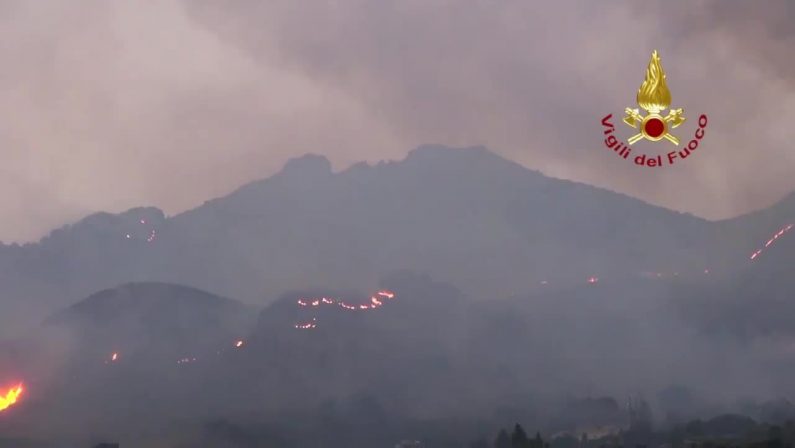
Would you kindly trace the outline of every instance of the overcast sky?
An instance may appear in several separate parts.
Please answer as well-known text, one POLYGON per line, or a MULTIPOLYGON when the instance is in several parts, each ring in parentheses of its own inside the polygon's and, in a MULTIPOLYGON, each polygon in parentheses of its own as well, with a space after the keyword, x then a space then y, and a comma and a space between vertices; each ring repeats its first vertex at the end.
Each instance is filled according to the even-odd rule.
MULTIPOLYGON (((786 1, 661 1, 657 2, 404 0, 398 1, 244 1, 166 0, 143 2, 0 0, 0 175, 1 239, 6 242, 35 240, 54 228, 98 210, 117 212, 139 205, 159 206, 171 215, 280 170, 287 159, 309 152, 326 155, 338 171, 360 160, 400 159, 418 144, 485 145, 495 152, 548 175, 582 181, 636 196, 657 204, 711 218, 722 218, 769 205, 795 188, 795 62, 795 6, 786 1), (676 133, 686 142, 701 112, 709 115, 707 135, 697 153, 677 166, 653 170, 639 168, 613 155, 602 145, 600 118, 633 105, 652 49, 659 49, 675 106, 684 108, 689 121, 676 133)), ((668 152, 669 147, 641 142, 649 152, 668 152)))

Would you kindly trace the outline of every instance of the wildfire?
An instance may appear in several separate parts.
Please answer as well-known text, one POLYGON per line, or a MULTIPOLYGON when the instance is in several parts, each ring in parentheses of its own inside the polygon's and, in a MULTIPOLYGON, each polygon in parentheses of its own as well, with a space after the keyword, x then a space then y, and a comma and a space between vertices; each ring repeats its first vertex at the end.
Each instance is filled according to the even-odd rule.
POLYGON ((237 342, 236 340, 235 346, 236 348, 240 348, 244 345, 244 341, 242 340, 238 340, 237 342))
POLYGON ((751 260, 754 260, 759 257, 764 250, 770 246, 779 238, 794 227, 795 227, 795 224, 789 224, 784 227, 780 229, 766 242, 764 246, 755 251, 750 257, 751 260))
POLYGON ((392 292, 387 290, 382 290, 377 293, 380 296, 385 297, 389 299, 393 299, 395 296, 396 295, 392 292))
POLYGON ((316 328, 317 324, 316 323, 316 318, 313 318, 312 321, 306 323, 300 324, 296 324, 295 327, 297 329, 303 329, 303 330, 316 328))
POLYGON ((23 386, 21 383, 16 386, 9 389, 4 393, 0 392, 0 412, 8 408, 16 403, 23 392, 23 386))
MULTIPOLYGON (((156 229, 151 229, 145 239, 147 243, 151 243, 155 241, 157 237, 157 233, 156 229)), ((130 233, 126 233, 125 236, 126 239, 132 239, 133 235, 130 233)), ((139 223, 146 226, 147 222, 145 219, 140 219, 139 223)))
MULTIPOLYGON (((354 311, 364 311, 376 309, 384 305, 384 301, 396 298, 395 292, 387 290, 379 290, 369 298, 369 302, 356 305, 352 305, 340 300, 326 297, 318 298, 303 298, 297 300, 297 304, 302 307, 317 307, 325 305, 335 305, 347 310, 354 311)), ((312 329, 316 328, 316 317, 310 322, 295 325, 295 329, 312 329)))

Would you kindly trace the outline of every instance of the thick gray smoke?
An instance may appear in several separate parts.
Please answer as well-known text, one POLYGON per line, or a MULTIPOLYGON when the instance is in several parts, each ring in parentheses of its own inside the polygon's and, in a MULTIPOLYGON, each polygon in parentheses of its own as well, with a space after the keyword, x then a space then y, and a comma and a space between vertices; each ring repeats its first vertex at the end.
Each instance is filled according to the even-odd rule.
POLYGON ((6 217, 0 225, 0 238, 5 241, 33 241, 55 227, 96 210, 117 212, 139 205, 158 205, 173 214, 277 171, 288 158, 311 152, 327 155, 338 170, 361 160, 401 159, 411 147, 430 142, 463 145, 483 144, 519 163, 555 176, 601 185, 675 209, 707 217, 725 217, 767 206, 792 189, 792 61, 784 56, 794 44, 790 2, 773 0, 760 7, 742 2, 660 2, 654 3, 568 1, 545 4, 436 1, 409 1, 394 5, 368 1, 323 2, 307 5, 288 1, 258 2, 169 1, 150 4, 83 0, 67 4, 9 0, 2 3, 0 58, 9 62, 0 86, 0 144, 6 188, 0 189, 0 204, 6 217), (654 174, 629 167, 606 155, 599 141, 599 118, 632 105, 652 49, 660 50, 674 100, 693 120, 701 113, 710 114, 710 130, 702 153, 685 165, 654 174))

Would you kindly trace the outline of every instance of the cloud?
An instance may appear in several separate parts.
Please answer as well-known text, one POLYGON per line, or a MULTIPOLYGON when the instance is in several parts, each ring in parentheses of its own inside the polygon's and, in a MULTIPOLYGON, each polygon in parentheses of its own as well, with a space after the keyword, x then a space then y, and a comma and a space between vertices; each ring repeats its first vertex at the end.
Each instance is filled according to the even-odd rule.
POLYGON ((255 2, 168 1, 149 4, 82 0, 77 4, 6 1, 0 25, 0 55, 8 68, 0 78, 0 153, 6 186, 0 193, 0 202, 9 218, 0 227, 2 240, 27 240, 91 210, 118 211, 138 205, 158 205, 173 214, 277 171, 288 158, 310 152, 328 155, 337 170, 360 160, 397 159, 418 144, 430 142, 457 145, 483 144, 504 156, 554 176, 575 179, 621 191, 665 206, 715 218, 764 207, 793 189, 792 119, 795 102, 792 59, 782 57, 793 44, 792 10, 785 1, 752 7, 740 2, 647 3, 566 1, 562 2, 410 1, 390 3, 359 0, 304 3, 287 1, 255 2), (654 171, 635 167, 609 153, 601 144, 599 120, 608 112, 618 113, 632 104, 652 48, 660 50, 675 104, 683 106, 689 119, 680 138, 688 138, 699 113, 709 114, 708 136, 699 152, 680 165, 654 171))

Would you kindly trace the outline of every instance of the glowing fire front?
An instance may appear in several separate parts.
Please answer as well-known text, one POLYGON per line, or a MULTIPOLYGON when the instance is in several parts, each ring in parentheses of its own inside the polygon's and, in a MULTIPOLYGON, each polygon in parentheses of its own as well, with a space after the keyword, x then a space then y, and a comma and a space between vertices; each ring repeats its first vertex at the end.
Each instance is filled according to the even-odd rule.
POLYGON ((782 228, 776 233, 766 242, 764 246, 755 251, 750 257, 751 260, 754 260, 758 258, 766 248, 770 247, 777 240, 794 227, 795 227, 795 224, 789 224, 782 228))
POLYGON ((18 402, 18 401, 24 390, 22 383, 17 385, 8 389, 4 392, 0 389, 0 411, 3 411, 18 402))
MULTIPOLYGON (((387 290, 380 290, 369 298, 369 303, 357 304, 350 304, 343 301, 327 297, 307 299, 301 299, 297 300, 297 304, 301 307, 318 307, 326 305, 335 305, 346 310, 353 311, 360 311, 373 310, 379 308, 384 305, 384 300, 394 299, 396 296, 394 292, 387 290)), ((313 318, 311 321, 297 324, 294 327, 302 330, 313 329, 317 328, 317 319, 313 318)))

